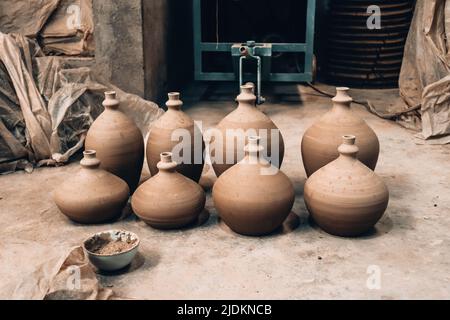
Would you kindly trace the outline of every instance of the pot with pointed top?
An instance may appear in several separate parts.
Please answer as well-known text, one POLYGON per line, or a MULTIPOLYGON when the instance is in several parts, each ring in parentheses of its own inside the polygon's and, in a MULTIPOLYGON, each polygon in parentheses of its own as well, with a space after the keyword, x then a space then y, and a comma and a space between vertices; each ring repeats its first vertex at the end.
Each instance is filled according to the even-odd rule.
POLYGON ((254 87, 251 83, 241 86, 241 94, 237 96, 238 107, 224 118, 217 126, 212 135, 210 145, 210 151, 212 163, 215 172, 218 177, 244 158, 244 147, 248 142, 248 136, 261 136, 261 145, 264 146, 265 157, 276 167, 280 168, 284 157, 284 142, 280 131, 270 118, 262 112, 256 106, 256 97, 253 92, 254 87))
POLYGON ((213 196, 214 204, 221 218, 234 231, 244 235, 257 236, 271 233, 281 226, 290 213, 295 199, 294 187, 288 177, 276 167, 270 164, 262 155, 263 148, 260 144, 260 137, 248 137, 249 143, 245 149, 246 156, 237 164, 222 174, 215 183, 213 189, 213 196))
POLYGON ((367 125, 365 121, 356 115, 350 108, 353 100, 348 93, 349 88, 343 87, 337 89, 337 95, 332 99, 333 103, 332 109, 326 113, 323 117, 309 128, 304 135, 301 144, 301 150, 304 167, 308 177, 322 167, 334 160, 339 156, 337 149, 341 143, 343 135, 350 133, 358 137, 357 144, 360 151, 358 154, 358 159, 367 166, 373 170, 375 169, 379 154, 379 141, 374 131, 367 125))
POLYGON ((114 91, 105 92, 105 99, 103 103, 105 110, 93 123, 88 131, 85 144, 85 149, 97 150, 97 156, 101 161, 101 168, 113 173, 127 182, 132 193, 136 188, 140 179, 143 164, 144 150, 144 140, 141 132, 132 120, 119 110, 119 102, 114 91))
POLYGON ((134 211, 141 219, 154 228, 163 229, 172 229, 184 227, 195 221, 204 209, 206 198, 204 191, 197 183, 177 172, 177 163, 172 160, 172 153, 165 152, 160 155, 160 161, 158 164, 158 173, 140 186, 133 195, 131 203, 134 211))
POLYGON ((53 197, 56 204, 62 213, 72 220, 81 223, 89 224, 106 222, 119 217, 129 198, 129 188, 126 182, 105 170, 100 168, 100 160, 96 158, 96 152, 93 150, 85 150, 83 159, 80 161, 81 170, 55 190, 53 197))
POLYGON ((313 219, 322 229, 331 234, 341 236, 357 236, 369 231, 381 218, 387 207, 389 199, 388 189, 382 180, 370 169, 357 159, 358 149, 355 143, 355 136, 347 135, 343 137, 343 144, 339 146, 338 151, 339 155, 337 159, 317 171, 307 180, 304 190, 304 197, 306 205, 313 219))
POLYGON ((169 151, 174 154, 173 160, 178 163, 177 171, 197 183, 200 179, 204 164, 204 152, 205 146, 200 128, 194 122, 187 114, 182 111, 183 102, 180 99, 180 93, 176 92, 168 93, 169 99, 166 104, 168 108, 167 112, 151 126, 147 146, 146 154, 149 167, 152 176, 158 174, 158 169, 157 165, 160 160, 160 154, 164 152, 169 151))

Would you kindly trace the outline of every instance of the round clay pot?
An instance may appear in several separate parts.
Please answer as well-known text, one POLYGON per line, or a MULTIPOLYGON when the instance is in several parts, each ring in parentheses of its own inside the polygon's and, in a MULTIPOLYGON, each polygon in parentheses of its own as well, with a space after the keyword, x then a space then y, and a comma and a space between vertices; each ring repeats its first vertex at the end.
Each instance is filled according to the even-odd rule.
POLYGON ((213 198, 215 206, 221 218, 232 230, 243 235, 256 236, 268 234, 274 231, 283 224, 291 211, 295 198, 294 188, 288 177, 277 168, 269 163, 261 154, 263 147, 259 145, 260 137, 249 137, 249 145, 245 148, 246 156, 239 163, 222 174, 215 183, 213 189, 213 198))
POLYGON ((174 158, 178 164, 177 171, 181 174, 197 182, 199 181, 203 170, 204 162, 204 152, 205 146, 201 131, 191 118, 181 110, 183 103, 180 99, 180 94, 176 92, 168 93, 169 99, 166 104, 168 108, 167 112, 151 126, 146 151, 147 160, 151 174, 155 176, 158 172, 157 164, 160 160, 160 154, 169 150, 174 153, 174 158), (186 158, 184 160, 185 153, 175 146, 182 146, 187 153, 186 158), (175 159, 176 154, 182 159, 175 159))
POLYGON ((160 155, 161 160, 158 164, 158 173, 140 186, 133 195, 131 203, 134 211, 141 219, 154 228, 163 229, 172 229, 184 227, 195 221, 203 210, 205 205, 206 197, 202 188, 195 182, 176 171, 177 163, 172 160, 172 153, 166 152, 160 155))
POLYGON ((56 204, 63 214, 72 220, 81 223, 89 224, 106 222, 119 217, 128 200, 130 191, 127 183, 118 177, 100 168, 100 160, 96 158, 96 151, 90 150, 84 151, 84 158, 80 161, 81 167, 79 172, 64 183, 55 191, 53 197, 56 204))
POLYGON ((239 103, 237 108, 223 119, 217 126, 215 131, 212 135, 210 143, 210 152, 214 171, 218 177, 226 171, 244 158, 244 147, 248 142, 248 136, 261 136, 260 144, 264 147, 266 154, 264 155, 268 161, 280 169, 284 156, 284 142, 280 131, 270 118, 256 108, 256 97, 253 92, 255 87, 251 83, 241 86, 241 93, 236 99, 239 103), (272 153, 272 143, 274 143, 273 147, 274 151, 272 153), (278 139, 275 143, 274 139, 278 139))
POLYGON ((373 170, 375 169, 379 154, 379 142, 377 137, 373 130, 367 125, 365 121, 354 114, 350 107, 353 100, 348 94, 348 87, 337 88, 337 95, 332 99, 333 103, 333 108, 329 111, 318 121, 306 131, 302 139, 301 148, 303 162, 307 176, 311 176, 316 171, 337 158, 339 156, 337 149, 341 143, 343 134, 351 133, 358 137, 357 145, 360 151, 358 154, 358 159, 367 166, 373 170))
POLYGON ((358 148, 355 144, 355 136, 348 135, 343 138, 344 142, 338 149, 339 157, 313 174, 306 182, 304 190, 304 197, 306 205, 313 219, 322 229, 331 234, 341 236, 357 236, 369 231, 381 218, 387 207, 389 199, 388 189, 382 180, 370 169, 357 159, 358 148))
POLYGON ((132 120, 119 110, 119 102, 116 98, 116 93, 112 91, 105 93, 106 98, 103 103, 105 110, 93 123, 88 131, 84 148, 97 151, 97 156, 101 161, 101 168, 113 173, 127 182, 132 193, 136 188, 140 179, 143 164, 144 150, 144 142, 142 134, 139 129, 132 120))

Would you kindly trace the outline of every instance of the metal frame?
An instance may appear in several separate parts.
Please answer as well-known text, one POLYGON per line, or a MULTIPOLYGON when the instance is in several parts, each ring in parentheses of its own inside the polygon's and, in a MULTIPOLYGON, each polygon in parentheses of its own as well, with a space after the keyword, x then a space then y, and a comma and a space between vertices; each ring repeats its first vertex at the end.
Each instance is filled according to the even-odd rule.
MULTIPOLYGON (((285 82, 310 82, 313 78, 313 58, 314 38, 315 22, 316 0, 307 0, 306 34, 305 43, 272 43, 272 52, 305 52, 304 73, 270 73, 268 81, 285 82)), ((195 80, 206 81, 236 81, 236 74, 229 72, 203 72, 202 52, 230 52, 231 59, 231 48, 234 43, 224 43, 202 42, 201 13, 201 1, 209 1, 207 0, 193 0, 194 50, 194 62, 195 68, 194 72, 195 80)), ((251 39, 242 39, 243 42, 251 39)))

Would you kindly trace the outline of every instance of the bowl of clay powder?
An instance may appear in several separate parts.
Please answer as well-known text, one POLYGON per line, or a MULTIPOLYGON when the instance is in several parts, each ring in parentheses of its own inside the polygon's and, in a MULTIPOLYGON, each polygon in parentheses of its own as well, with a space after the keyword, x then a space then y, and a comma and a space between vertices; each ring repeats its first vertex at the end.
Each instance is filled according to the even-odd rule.
POLYGON ((87 254, 91 263, 99 269, 107 271, 115 271, 123 269, 132 262, 137 252, 140 241, 136 234, 127 231, 119 230, 110 230, 95 234, 83 242, 83 247, 87 254))

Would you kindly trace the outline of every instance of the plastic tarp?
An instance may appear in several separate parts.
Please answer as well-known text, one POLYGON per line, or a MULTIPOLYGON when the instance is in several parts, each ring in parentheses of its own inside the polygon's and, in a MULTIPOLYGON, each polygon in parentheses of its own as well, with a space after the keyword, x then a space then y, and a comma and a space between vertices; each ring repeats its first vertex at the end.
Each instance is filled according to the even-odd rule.
POLYGON ((28 37, 36 37, 48 19, 57 7, 60 0, 38 0, 28 1, 18 0, 14 1, 8 0, 2 0, 0 3, 0 31, 7 34, 12 33, 21 34, 28 37))
POLYGON ((162 115, 163 111, 156 104, 145 100, 135 95, 129 94, 93 76, 89 67, 85 67, 89 58, 66 58, 55 56, 44 56, 36 42, 19 35, 8 35, 0 33, 0 166, 0 172, 11 171, 27 166, 26 161, 39 165, 56 165, 66 163, 72 155, 83 147, 85 136, 91 124, 102 111, 103 91, 115 90, 121 103, 121 109, 134 120, 145 136, 151 123, 162 115))
POLYGON ((95 49, 94 36, 94 27, 92 5, 92 0, 2 0, 0 3, 0 31, 6 34, 17 33, 38 40, 45 53, 51 55, 94 56, 95 49))
MULTIPOLYGON (((30 300, 102 300, 119 299, 110 288, 106 288, 102 287, 97 278, 95 271, 91 265, 82 247, 78 246, 63 254, 58 252, 48 256, 47 261, 38 266, 34 271, 24 276, 20 283, 8 283, 8 281, 0 286, 0 298, 7 299, 21 300, 25 299, 30 300)), ((41 249, 40 246, 35 244, 37 250, 41 249)), ((49 255, 47 249, 43 254, 49 255)), ((23 261, 23 263, 28 263, 28 261, 23 261)))
POLYGON ((421 132, 415 136, 423 143, 438 144, 445 144, 450 143, 450 0, 417 0, 416 8, 409 34, 407 39, 399 84, 400 88, 400 94, 409 107, 420 106, 421 120, 421 132))
POLYGON ((39 34, 40 38, 40 42, 46 54, 60 54, 74 56, 94 56, 95 50, 94 35, 94 27, 92 7, 92 0, 60 0, 59 4, 39 34))

